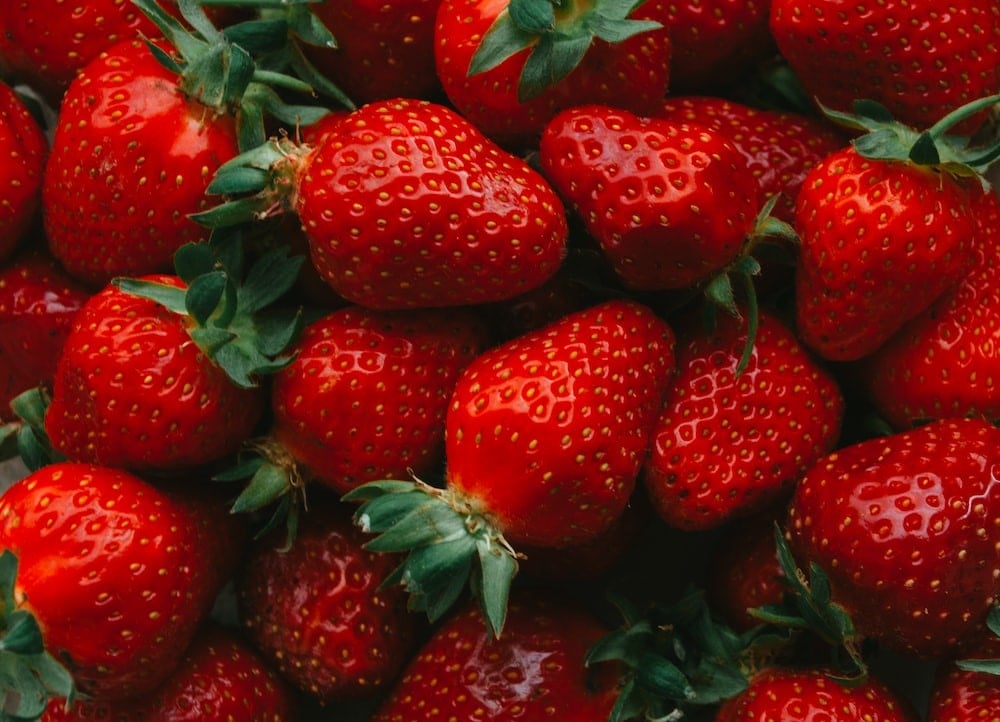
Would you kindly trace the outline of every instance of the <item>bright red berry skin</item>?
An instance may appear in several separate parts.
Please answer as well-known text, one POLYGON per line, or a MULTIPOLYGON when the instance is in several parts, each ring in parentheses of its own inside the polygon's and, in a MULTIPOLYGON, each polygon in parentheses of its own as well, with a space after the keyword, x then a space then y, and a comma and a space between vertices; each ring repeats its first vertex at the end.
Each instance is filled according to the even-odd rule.
POLYGON ((3 150, 3 161, 0 165, 0 261, 10 258, 25 236, 36 217, 36 212, 40 206, 42 174, 48 149, 48 143, 41 129, 22 101, 10 86, 0 81, 0 146, 3 150))
POLYGON ((917 716, 908 704, 899 698, 882 683, 873 678, 854 686, 845 685, 830 678, 829 671, 811 668, 799 669, 772 667, 756 674, 745 691, 723 703, 715 718, 715 722, 855 722, 862 720, 869 722, 917 722, 917 716))
POLYGON ((581 543, 605 531, 624 511, 648 448, 650 431, 671 380, 674 362, 672 330, 646 307, 627 301, 610 301, 567 316, 554 323, 489 350, 467 366, 456 386, 446 421, 447 480, 449 488, 498 525, 510 542, 554 548, 581 543))
POLYGON ((325 704, 373 695, 393 681, 407 660, 414 642, 418 617, 407 610, 405 594, 400 587, 379 588, 399 561, 395 556, 364 550, 367 537, 353 525, 348 506, 327 499, 308 509, 291 549, 282 549, 274 536, 264 538, 252 549, 237 580, 242 615, 249 634, 255 645, 294 686, 325 704))
POLYGON ((495 640, 483 626, 479 609, 470 605, 446 620, 405 669, 402 677, 370 722, 431 722, 439 719, 535 722, 562 719, 578 722, 607 722, 618 689, 612 665, 598 665, 599 669, 587 669, 583 661, 587 650, 607 632, 591 615, 572 604, 529 593, 512 599, 503 635, 495 640))
POLYGON ((850 148, 833 153, 812 169, 799 192, 794 225, 802 242, 796 275, 797 329, 804 343, 822 357, 838 361, 855 360, 874 352, 907 321, 920 313, 965 275, 972 259, 975 224, 966 190, 952 176, 906 162, 869 160, 850 148))
MULTIPOLYGON (((210 463, 238 449, 250 435, 262 415, 267 396, 262 388, 241 389, 195 345, 187 331, 188 319, 151 300, 127 294, 111 284, 89 298, 77 314, 58 361, 51 404, 45 416, 45 427, 54 447, 70 459, 121 467, 136 471, 176 471, 210 463)), ((176 276, 152 275, 141 278, 181 287, 182 283, 176 276)))
POLYGON ((203 546, 196 522, 182 505, 130 473, 106 467, 60 462, 40 469, 11 486, 0 498, 0 547, 14 553, 20 561, 15 594, 39 622, 47 650, 69 668, 80 691, 100 698, 117 699, 149 692, 173 672, 217 593, 212 550, 203 546))
POLYGON ((978 195, 973 202, 977 231, 972 268, 959 284, 945 293, 929 308, 906 325, 865 362, 864 383, 872 403, 881 416, 896 429, 904 429, 930 419, 976 415, 991 419, 1000 419, 1000 387, 995 382, 996 369, 1000 367, 1000 199, 991 191, 978 195))
MULTIPOLYGON (((471 76, 467 73, 470 63, 484 36, 498 16, 508 8, 509 0, 443 0, 439 7, 435 36, 436 67, 446 94, 455 108, 486 135, 507 147, 535 146, 545 125, 562 110, 578 105, 597 103, 625 109, 640 114, 653 113, 667 91, 669 83, 671 42, 666 23, 668 16, 667 3, 662 0, 646 0, 628 17, 638 20, 652 20, 663 24, 662 28, 641 33, 615 44, 595 39, 578 66, 563 79, 549 86, 538 96, 525 102, 518 101, 519 79, 529 51, 521 51, 491 70, 471 76)), ((587 3, 563 3, 565 12, 571 14, 587 7, 587 3)))
POLYGON ((833 449, 839 434, 845 401, 831 375, 814 362, 790 330, 772 314, 761 311, 759 328, 747 366, 740 375, 736 371, 747 340, 746 321, 720 313, 714 332, 692 323, 677 345, 677 373, 655 427, 651 452, 643 470, 642 481, 660 517, 673 527, 686 530, 710 529, 761 510, 786 492, 817 459, 833 449))
POLYGON ((275 376, 272 384, 273 436, 302 467, 307 477, 316 479, 342 494, 367 481, 425 475, 436 469, 443 455, 444 421, 452 390, 461 370, 486 347, 485 330, 472 314, 433 309, 408 312, 379 312, 355 306, 332 312, 309 325, 291 350, 296 359, 275 376))
POLYGON ((50 388, 56 373, 57 361, 76 315, 92 293, 67 275, 46 253, 28 252, 17 257, 0 269, 0 380, 0 406, 6 409, 11 399, 29 389, 40 386, 50 388))
POLYGON ((424 101, 401 99, 367 104, 337 124, 303 160, 296 170, 296 208, 310 243, 311 257, 320 274, 345 300, 383 310, 475 304, 509 298, 542 284, 557 270, 564 256, 567 228, 564 210, 557 195, 527 163, 490 142, 474 126, 446 107, 424 101))
POLYGON ((586 105, 562 112, 545 127, 538 154, 544 174, 580 217, 622 282, 631 290, 656 290, 684 288, 710 278, 737 257, 752 229, 761 202, 758 184, 747 168, 743 155, 723 136, 703 126, 638 116, 607 106, 586 105))
POLYGON ((1000 429, 977 419, 938 421, 913 430, 850 445, 820 460, 798 484, 790 506, 787 527, 790 545, 800 564, 817 563, 829 576, 833 600, 852 616, 858 635, 875 639, 891 649, 921 657, 951 656, 985 631, 984 622, 999 593, 1000 559, 997 531, 1000 524, 1000 429))
MULTIPOLYGON (((940 665, 935 677, 928 705, 927 722, 996 722, 1000 717, 1000 676, 983 672, 960 669, 953 659, 940 665)), ((983 639, 977 647, 966 655, 966 659, 982 659, 993 660, 1000 659, 1000 637, 992 636, 983 639)))
MULTIPOLYGON (((997 93, 1000 88, 1000 9, 994 0, 957 0, 943 5, 935 0, 897 0, 851 3, 841 0, 771 0, 770 28, 778 47, 803 85, 807 95, 836 110, 850 111, 855 99, 872 99, 885 105, 896 119, 921 129, 928 128, 950 111, 970 101, 997 93)), ((961 132, 971 132, 985 118, 982 114, 955 129, 961 132)))
POLYGON ((210 201, 204 193, 217 167, 238 153, 234 120, 185 97, 177 87, 177 76, 160 65, 143 41, 133 40, 114 45, 85 67, 67 91, 61 107, 51 153, 46 166, 42 193, 43 217, 50 250, 71 275, 97 288, 117 277, 170 271, 174 252, 185 243, 207 240, 208 231, 186 217, 207 208, 210 201))

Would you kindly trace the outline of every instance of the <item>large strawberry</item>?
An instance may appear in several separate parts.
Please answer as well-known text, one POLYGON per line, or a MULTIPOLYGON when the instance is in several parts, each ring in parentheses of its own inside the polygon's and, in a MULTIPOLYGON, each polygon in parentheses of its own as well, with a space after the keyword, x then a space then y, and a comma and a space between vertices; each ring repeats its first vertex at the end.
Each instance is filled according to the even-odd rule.
MULTIPOLYGON (((976 98, 1000 92, 1000 9, 994 0, 956 0, 943 6, 936 0, 887 0, 883 2, 849 4, 841 0, 771 0, 770 28, 779 49, 796 73, 809 97, 814 97, 826 106, 843 109, 859 98, 873 99, 885 105, 902 122, 919 127, 929 126, 941 116, 976 98)), ((972 131, 984 116, 979 113, 960 129, 964 132, 972 131)))
MULTIPOLYGON (((4 587, 7 637, 5 647, 26 656, 4 659, 25 671, 38 668, 41 646, 68 669, 79 692, 109 699, 147 693, 167 678, 176 667, 218 592, 213 546, 203 544, 197 522, 184 505, 131 474, 106 467, 72 463, 58 463, 41 468, 14 484, 0 498, 0 549, 4 549, 4 587), (11 626, 32 634, 15 646, 11 626)), ((8 704, 17 704, 16 694, 21 694, 18 718, 39 715, 51 692, 67 696, 71 689, 24 686, 35 678, 22 672, 4 678, 3 691, 8 704)))
POLYGON ((507 146, 535 145, 545 125, 560 111, 576 105, 596 102, 644 114, 653 112, 668 89, 670 38, 666 25, 669 4, 660 0, 617 2, 613 0, 558 2, 551 0, 444 0, 439 8, 435 33, 436 70, 451 103, 488 136, 507 146))
POLYGON ((831 375, 814 362, 789 329, 773 315, 762 311, 751 354, 742 374, 737 370, 746 344, 748 322, 721 313, 713 330, 692 323, 680 340, 677 353, 678 372, 655 428, 652 450, 643 470, 643 484, 661 518, 676 528, 690 530, 715 528, 734 518, 753 514, 778 499, 824 454, 832 450, 839 434, 845 404, 831 375))
POLYGON ((567 227, 563 205, 544 179, 523 160, 502 150, 452 110, 428 101, 396 99, 368 104, 342 119, 311 148, 277 140, 247 153, 222 170, 210 188, 211 192, 260 191, 256 197, 237 199, 198 217, 207 224, 222 225, 243 222, 257 213, 271 214, 295 208, 308 238, 313 264, 336 292, 353 303, 383 310, 464 305, 507 299, 537 286, 554 274, 564 257, 567 227))
POLYGON ((22 100, 11 87, 0 81, 0 146, 5 149, 4 163, 0 167, 0 260, 8 259, 24 238, 40 206, 42 175, 48 143, 41 129, 22 100))
POLYGON ((648 448, 650 432, 673 370, 673 334, 668 325, 645 307, 633 302, 611 301, 569 315, 556 322, 487 351, 466 367, 455 388, 446 422, 446 489, 400 481, 362 485, 347 497, 365 502, 356 514, 361 526, 381 535, 370 543, 370 548, 410 552, 394 578, 410 587, 412 605, 438 618, 462 592, 469 577, 483 596, 488 626, 497 634, 501 630, 509 585, 516 570, 516 553, 509 545, 560 547, 584 542, 607 530, 624 511, 648 448))

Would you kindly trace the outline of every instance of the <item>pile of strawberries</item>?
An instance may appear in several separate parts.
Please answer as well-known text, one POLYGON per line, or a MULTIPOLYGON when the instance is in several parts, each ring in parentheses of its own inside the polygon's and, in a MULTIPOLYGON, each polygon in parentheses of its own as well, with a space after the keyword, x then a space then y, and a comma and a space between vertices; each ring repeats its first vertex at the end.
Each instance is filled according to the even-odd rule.
POLYGON ((0 720, 140 722, 490 722, 676 720, 727 722, 999 722, 1000 692, 1000 196, 988 180, 1000 154, 1000 4, 995 0, 395 0, 4 0, 0 16, 0 306, 0 452, 19 477, 0 498, 0 720))

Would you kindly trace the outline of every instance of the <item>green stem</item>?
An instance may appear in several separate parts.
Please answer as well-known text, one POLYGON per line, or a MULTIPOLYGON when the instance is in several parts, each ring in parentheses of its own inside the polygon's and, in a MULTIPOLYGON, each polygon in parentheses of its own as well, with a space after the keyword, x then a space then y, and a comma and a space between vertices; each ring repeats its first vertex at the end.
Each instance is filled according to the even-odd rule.
POLYGON ((927 132, 936 139, 940 137, 948 130, 955 125, 978 112, 987 109, 1000 102, 1000 94, 972 101, 948 113, 933 125, 927 132))
POLYGON ((282 73, 258 69, 255 69, 252 77, 254 82, 260 83, 269 87, 280 87, 285 89, 303 93, 310 95, 314 94, 314 89, 310 84, 292 76, 282 73))

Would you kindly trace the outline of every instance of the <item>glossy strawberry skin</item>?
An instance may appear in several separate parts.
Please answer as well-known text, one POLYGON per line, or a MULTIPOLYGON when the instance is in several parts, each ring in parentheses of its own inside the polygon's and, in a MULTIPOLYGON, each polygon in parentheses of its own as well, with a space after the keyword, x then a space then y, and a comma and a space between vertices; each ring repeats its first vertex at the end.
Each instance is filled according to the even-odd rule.
POLYGON ((546 182, 522 160, 498 148, 467 121, 445 107, 425 101, 399 99, 365 105, 328 132, 297 169, 296 208, 310 242, 311 259, 325 280, 344 298, 359 305, 386 310, 475 304, 509 298, 539 285, 555 273, 564 256, 567 227, 562 203, 546 182))
POLYGON ((362 547, 368 538, 353 525, 348 508, 329 498, 309 508, 292 547, 285 551, 272 535, 254 545, 237 580, 242 618, 255 645, 292 685, 325 704, 373 695, 393 681, 407 660, 415 639, 418 618, 407 610, 405 597, 400 587, 379 588, 398 562, 396 556, 367 551, 362 547))
POLYGON ((640 114, 652 113, 668 89, 671 44, 666 22, 668 16, 667 3, 662 0, 646 0, 629 16, 633 19, 652 20, 664 24, 660 29, 641 33, 617 44, 595 40, 578 66, 562 80, 548 87, 540 96, 523 103, 518 101, 518 81, 528 53, 521 51, 493 69, 470 77, 467 71, 482 38, 500 13, 506 10, 508 2, 501 0, 443 0, 439 7, 435 36, 436 68, 450 103, 486 135, 507 147, 534 146, 546 124, 560 111, 578 105, 597 103, 625 109, 640 114))
POLYGON ((0 261, 10 258, 26 235, 40 206, 42 174, 49 145, 41 129, 23 102, 10 86, 0 81, 0 145, 4 150, 4 161, 0 168, 0 261))
POLYGON ((802 242, 796 275, 797 327, 803 342, 823 358, 840 361, 855 360, 874 352, 907 321, 915 316, 964 276, 970 265, 975 226, 966 189, 948 175, 908 163, 868 160, 850 148, 829 155, 809 173, 798 196, 794 226, 802 242))
POLYGON ((637 116, 608 106, 587 105, 573 108, 557 115, 545 128, 538 151, 543 172, 583 221, 623 283, 631 290, 656 290, 685 288, 710 278, 736 258, 752 228, 760 205, 758 184, 747 168, 742 154, 725 138, 706 127, 637 116))
POLYGON ((204 193, 217 167, 238 153, 234 120, 186 98, 177 88, 177 76, 162 67, 141 40, 117 43, 85 67, 67 91, 61 107, 51 153, 46 166, 42 192, 43 217, 50 250, 71 275, 97 288, 117 277, 171 271, 173 252, 186 243, 207 240, 207 231, 186 216, 207 208, 209 200, 204 193))
POLYGON ((845 447, 819 461, 797 485, 787 520, 787 534, 799 564, 816 563, 829 575, 833 601, 849 611, 859 636, 875 638, 891 649, 921 657, 951 656, 977 636, 986 633, 983 623, 1000 590, 1000 556, 996 536, 996 521, 1000 516, 1000 430, 980 420, 961 419, 937 422, 884 438, 875 438, 845 447))
POLYGON ((864 385, 876 411, 896 429, 904 429, 930 419, 975 415, 990 419, 1000 419, 1000 388, 994 381, 995 371, 1000 363, 1000 199, 991 191, 977 195, 972 205, 977 229, 972 268, 958 285, 941 296, 931 307, 908 323, 864 363, 864 385))
POLYGON ((785 493, 817 459, 833 449, 838 437, 844 410, 844 400, 832 376, 813 361, 789 329, 769 312, 760 312, 760 324, 747 367, 741 375, 736 372, 747 339, 746 322, 720 313, 714 332, 692 323, 678 344, 676 376, 654 430, 652 449, 642 473, 643 484, 661 518, 673 527, 689 531, 716 528, 730 520, 756 513, 785 493))
POLYGON ((3 380, 0 386, 0 406, 6 409, 12 399, 20 393, 39 386, 50 388, 56 373, 57 361, 77 313, 92 293, 68 276, 46 253, 28 252, 17 257, 0 269, 0 374, 3 380))
POLYGON ((673 373, 673 331, 646 307, 627 301, 610 301, 581 311, 485 352, 467 367, 458 381, 446 419, 447 482, 472 508, 493 518, 511 542, 554 548, 581 543, 605 531, 623 512, 648 449, 650 431, 673 373))
MULTIPOLYGON (((58 361, 51 404, 45 416, 45 427, 54 447, 70 459, 121 467, 136 471, 178 471, 209 463, 237 450, 250 435, 263 413, 266 395, 262 388, 239 389, 190 339, 184 318, 153 301, 124 293, 111 284, 89 298, 77 314, 58 361)), ((181 287, 182 282, 175 276, 153 275, 141 278, 181 287)))
MULTIPOLYGON (((1000 709, 1000 676, 988 673, 961 669, 952 659, 940 665, 935 676, 928 705, 927 722, 994 722, 1000 709)), ((985 638, 966 656, 970 659, 1000 659, 1000 637, 991 636, 985 638)))
POLYGON ((530 594, 512 599, 503 636, 494 640, 483 627, 479 608, 467 607, 448 618, 405 669, 402 677, 370 722, 429 722, 440 719, 479 719, 539 722, 560 718, 580 722, 606 722, 614 703, 617 687, 612 665, 600 665, 598 670, 588 670, 582 661, 588 649, 607 633, 596 620, 573 604, 530 594))
MULTIPOLYGON (((887 2, 847 4, 839 0, 772 0, 770 26, 774 40, 805 88, 807 95, 836 110, 849 111, 855 99, 873 99, 885 105, 896 119, 921 129, 928 128, 950 111, 970 101, 997 93, 1000 88, 1000 9, 993 0, 959 0, 943 6, 935 0, 892 0, 887 2)), ((959 132, 971 132, 985 116, 955 128, 959 132)))
POLYGON ((303 467, 307 476, 318 480, 342 494, 367 481, 427 475, 436 469, 443 456, 444 421, 452 390, 460 372, 486 345, 485 329, 472 314, 440 310, 421 310, 409 312, 381 312, 354 306, 332 312, 307 326, 291 351, 297 358, 274 377, 271 391, 274 420, 272 435, 303 467))
POLYGON ((85 464, 59 463, 41 468, 13 485, 0 499, 0 547, 12 551, 20 561, 15 592, 39 623, 47 650, 68 667, 82 693, 113 700, 148 692, 165 679, 178 664, 200 621, 208 613, 216 591, 211 550, 202 547, 196 524, 185 508, 137 477, 119 470, 85 464))

